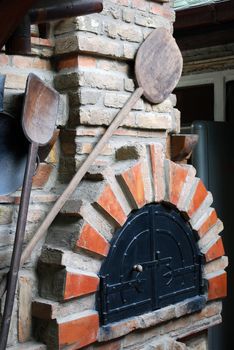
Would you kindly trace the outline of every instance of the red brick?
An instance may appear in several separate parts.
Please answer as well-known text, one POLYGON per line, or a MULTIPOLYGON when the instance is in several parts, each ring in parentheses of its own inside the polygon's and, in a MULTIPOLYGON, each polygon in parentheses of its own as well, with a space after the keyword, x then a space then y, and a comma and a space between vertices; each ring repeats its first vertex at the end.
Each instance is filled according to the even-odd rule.
POLYGON ((14 67, 19 68, 35 68, 45 70, 49 70, 51 69, 51 65, 49 61, 50 60, 42 59, 41 59, 37 57, 21 56, 19 56, 15 55, 17 56, 13 56, 12 61, 14 67))
POLYGON ((127 218, 121 206, 111 188, 109 185, 107 185, 98 199, 97 202, 102 208, 105 212, 109 214, 115 221, 117 223, 121 226, 124 224, 127 218))
POLYGON ((32 69, 33 68, 45 70, 50 70, 52 69, 50 61, 47 59, 41 59, 37 57, 35 57, 33 61, 32 69))
POLYGON ((77 54, 76 56, 68 57, 61 59, 58 61, 57 62, 56 67, 58 71, 65 69, 74 68, 78 66, 78 59, 77 54))
POLYGON ((164 158, 162 146, 162 145, 157 144, 159 145, 150 145, 150 153, 151 159, 152 173, 154 186, 155 194, 155 201, 158 202, 163 200, 165 196, 165 190, 164 169, 164 158))
POLYGON ((95 68, 96 66, 96 60, 94 57, 84 56, 80 56, 75 55, 63 58, 58 61, 56 66, 58 71, 65 69, 76 68, 80 67, 89 68, 95 68))
POLYGON ((132 0, 132 7, 145 11, 147 11, 147 10, 149 6, 148 2, 147 4, 145 0, 132 0))
POLYGON ((64 293, 64 300, 65 300, 96 292, 99 285, 99 279, 97 276, 80 273, 75 273, 67 271, 66 275, 66 279, 64 293))
POLYGON ((168 1, 161 1, 161 4, 157 3, 151 3, 150 8, 150 12, 154 14, 159 15, 171 20, 174 20, 174 15, 175 17, 174 10, 170 8, 170 6, 171 5, 164 3, 168 1), (163 3, 165 4, 162 4, 163 3))
POLYGON ((3 67, 9 64, 9 57, 3 54, 1 54, 0 57, 0 67, 3 67))
POLYGON ((207 219, 206 220, 197 231, 200 237, 203 237, 209 230, 212 226, 214 226, 217 221, 217 214, 214 208, 210 213, 207 219))
POLYGON ((215 243, 211 246, 205 254, 206 262, 208 262, 216 259, 224 255, 225 253, 223 244, 222 239, 220 236, 215 243))
POLYGON ((179 200, 182 189, 189 171, 188 168, 184 167, 172 162, 170 162, 169 165, 169 173, 170 171, 169 177, 170 181, 169 188, 169 199, 172 204, 177 205, 179 200))
POLYGON ((146 203, 144 187, 141 168, 141 163, 137 163, 136 165, 121 174, 120 177, 124 182, 129 193, 133 200, 135 205, 139 208, 140 208, 146 203))
POLYGON ((96 66, 96 58, 88 56, 78 56, 78 65, 79 67, 90 68, 95 68, 96 66))
POLYGON ((53 45, 52 41, 49 39, 44 39, 36 37, 31 37, 31 43, 35 45, 43 46, 52 47, 53 45))
POLYGON ((53 169, 53 166, 50 164, 44 163, 40 163, 40 164, 37 171, 35 176, 33 178, 33 185, 32 183, 33 188, 43 188, 47 182, 51 173, 53 169))
POLYGON ((18 68, 31 68, 34 57, 30 56, 22 56, 14 55, 16 56, 12 56, 12 66, 18 68))
POLYGON ((200 206, 205 199, 208 194, 208 192, 205 187, 202 181, 201 180, 199 181, 194 194, 190 202, 190 204, 187 214, 188 212, 189 217, 193 217, 192 216, 200 206))
POLYGON ((103 256, 107 256, 110 246, 108 242, 106 240, 101 234, 88 224, 84 225, 80 233, 80 236, 76 244, 77 247, 85 249, 103 256))
POLYGON ((226 297, 227 293, 227 275, 225 271, 217 272, 207 276, 208 282, 208 300, 210 300, 222 298, 226 297))
POLYGON ((58 336, 59 350, 66 346, 70 345, 74 345, 74 349, 79 349, 83 347, 96 341, 97 337, 97 333, 99 328, 99 318, 97 312, 87 313, 80 314, 80 317, 66 322, 57 324, 58 330, 58 336))

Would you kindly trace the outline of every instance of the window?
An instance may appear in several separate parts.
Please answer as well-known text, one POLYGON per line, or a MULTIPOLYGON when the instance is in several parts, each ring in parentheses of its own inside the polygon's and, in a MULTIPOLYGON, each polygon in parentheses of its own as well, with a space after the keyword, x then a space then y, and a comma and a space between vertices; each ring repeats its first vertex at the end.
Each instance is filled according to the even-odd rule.
POLYGON ((195 120, 207 120, 211 121, 214 120, 214 84, 208 84, 204 85, 191 86, 179 88, 174 91, 177 97, 177 107, 181 112, 181 124, 191 124, 195 120))
POLYGON ((177 107, 181 112, 181 124, 186 125, 190 124, 195 120, 204 120, 225 121, 234 122, 234 70, 229 70, 225 71, 195 74, 182 77, 177 87, 174 91, 177 97, 177 107))

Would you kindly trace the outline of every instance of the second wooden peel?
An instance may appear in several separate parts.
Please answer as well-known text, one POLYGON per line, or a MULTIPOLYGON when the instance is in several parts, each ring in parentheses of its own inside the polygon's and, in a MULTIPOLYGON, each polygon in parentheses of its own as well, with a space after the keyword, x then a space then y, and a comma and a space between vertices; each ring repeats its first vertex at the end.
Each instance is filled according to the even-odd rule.
POLYGON ((112 122, 93 150, 79 169, 62 194, 58 199, 43 222, 34 235, 24 250, 21 259, 21 267, 28 258, 36 245, 43 237, 56 216, 75 190, 92 163, 101 151, 112 135, 121 124, 139 98, 143 95, 152 103, 159 103, 166 99, 176 86, 181 75, 182 69, 182 57, 179 49, 174 39, 166 29, 162 28, 158 28, 152 32, 138 50, 135 67, 135 73, 139 87, 135 91, 122 109, 117 115, 112 122))
POLYGON ((26 167, 25 171, 21 197, 20 202, 18 218, 16 228, 13 250, 7 282, 7 291, 2 320, 0 336, 0 349, 2 350, 6 349, 11 318, 15 297, 15 293, 17 282, 26 225, 33 175, 35 172, 35 167, 38 149, 39 145, 44 145, 48 143, 52 137, 54 132, 58 109, 59 96, 58 92, 44 84, 37 76, 31 73, 28 77, 27 82, 24 103, 22 121, 22 125, 25 135, 30 142, 26 167))

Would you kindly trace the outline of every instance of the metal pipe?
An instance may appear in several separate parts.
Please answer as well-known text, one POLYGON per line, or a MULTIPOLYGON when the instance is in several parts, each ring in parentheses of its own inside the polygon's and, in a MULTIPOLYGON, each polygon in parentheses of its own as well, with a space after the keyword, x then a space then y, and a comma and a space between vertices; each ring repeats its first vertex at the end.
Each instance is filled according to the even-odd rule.
POLYGON ((39 0, 34 7, 29 12, 31 23, 43 23, 47 22, 71 17, 80 16, 94 13, 101 12, 103 8, 102 0, 75 0, 71 1, 71 0, 67 1, 61 0, 39 0))
POLYGON ((0 38, 0 49, 3 47, 7 40, 17 27, 20 22, 27 12, 32 6, 36 1, 37 0, 23 0, 25 1, 19 0, 0 0, 0 21, 1 25, 0 38))
POLYGON ((13 34, 11 36, 6 43, 5 47, 6 51, 6 54, 14 55, 27 54, 31 52, 31 35, 30 20, 28 15, 26 15, 21 23, 17 28, 13 34))

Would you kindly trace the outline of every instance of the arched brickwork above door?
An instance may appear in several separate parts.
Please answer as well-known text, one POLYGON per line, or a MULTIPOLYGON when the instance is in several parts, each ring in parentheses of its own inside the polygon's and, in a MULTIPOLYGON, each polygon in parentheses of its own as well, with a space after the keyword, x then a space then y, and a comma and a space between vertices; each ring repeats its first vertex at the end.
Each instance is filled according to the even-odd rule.
MULTIPOLYGON (((127 160, 115 162, 113 166, 105 167, 96 164, 83 181, 72 198, 67 202, 61 213, 63 217, 74 217, 78 219, 78 225, 73 228, 72 239, 62 247, 51 239, 44 248, 39 262, 40 284, 40 296, 53 302, 35 301, 33 305, 33 315, 39 319, 48 319, 48 331, 58 334, 53 345, 55 349, 80 341, 78 348, 93 342, 112 339, 127 333, 137 328, 142 328, 142 317, 121 328, 112 328, 107 333, 99 329, 99 316, 95 306, 95 294, 99 288, 99 273, 101 265, 108 254, 111 240, 116 231, 123 226, 132 211, 137 210, 151 203, 167 203, 186 219, 192 230, 196 231, 198 238, 197 244, 200 251, 204 256, 204 266, 202 278, 207 285, 204 301, 223 298, 226 294, 226 273, 224 269, 227 264, 221 237, 219 235, 223 228, 222 222, 218 219, 215 210, 211 207, 212 201, 212 196, 206 189, 200 179, 195 176, 195 170, 192 166, 177 164, 165 158, 162 145, 157 143, 146 146, 139 160, 127 160), (68 306, 70 300, 77 300, 73 307, 73 314, 65 317, 68 306), (67 337, 67 330, 72 327, 73 338, 67 337), (84 330, 93 329, 89 334, 84 330), (44 315, 37 310, 42 310, 43 305, 44 315), (78 302, 82 296, 82 303, 78 302)), ((180 312, 180 316, 199 309, 191 305, 180 312)), ((145 327, 154 325, 159 322, 154 314, 154 321, 143 322, 145 327)), ((167 320, 179 316, 174 311, 167 316, 167 320)), ((48 343, 52 340, 42 336, 42 340, 48 343)), ((65 226, 69 237, 69 227, 65 226)), ((57 231, 55 226, 52 230, 57 231)))

